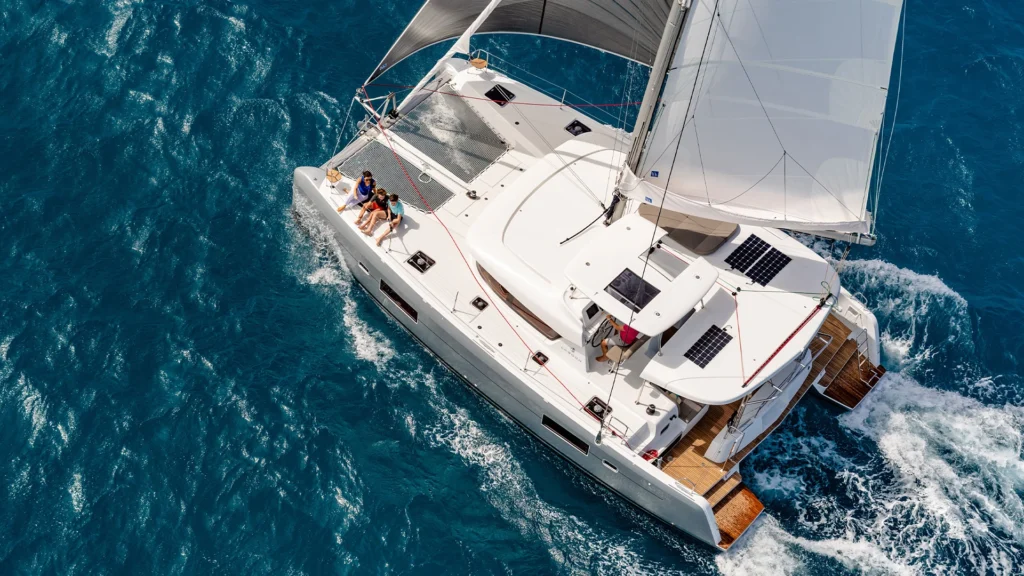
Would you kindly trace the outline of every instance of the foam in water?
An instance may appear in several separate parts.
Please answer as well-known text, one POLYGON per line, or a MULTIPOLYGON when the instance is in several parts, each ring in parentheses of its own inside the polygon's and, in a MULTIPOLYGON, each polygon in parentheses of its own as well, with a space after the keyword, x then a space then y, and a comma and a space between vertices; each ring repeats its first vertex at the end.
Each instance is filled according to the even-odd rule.
MULTIPOLYGON (((928 383, 950 374, 929 372, 938 355, 970 354, 973 344, 966 300, 935 276, 918 274, 878 260, 849 261, 843 273, 848 290, 862 293, 879 318, 886 357, 897 364, 856 410, 838 417, 853 446, 840 447, 800 421, 813 406, 806 406, 796 412, 797 422, 776 433, 753 459, 758 468, 751 479, 754 489, 792 503, 799 510, 797 524, 788 528, 813 537, 792 534, 770 515, 757 523, 740 546, 715 560, 722 573, 782 574, 807 572, 820 562, 839 562, 844 568, 869 573, 1014 573, 1014 560, 1024 542, 1024 463, 1020 457, 1024 440, 1024 408, 1009 405, 991 406, 953 391, 939 389, 946 381, 924 386, 912 373, 928 383), (822 483, 805 479, 818 473, 832 476, 846 487, 846 495, 819 493, 822 483)), ((992 378, 981 379, 979 386, 992 387, 992 378)))
POLYGON ((380 367, 386 365, 395 355, 394 349, 385 336, 368 325, 361 317, 360 311, 352 292, 352 280, 351 273, 345 266, 341 248, 327 224, 315 213, 315 209, 300 198, 296 203, 296 212, 321 256, 322 265, 305 276, 305 282, 311 285, 333 288, 332 292, 342 299, 342 321, 351 339, 351 345, 356 357, 380 367))
POLYGON ((82 474, 77 472, 73 474, 72 481, 68 489, 71 499, 72 506, 76 514, 81 514, 84 508, 84 499, 82 483, 82 474))
POLYGON ((417 372, 406 376, 406 380, 420 380, 426 382, 431 404, 438 419, 425 429, 424 435, 433 445, 447 448, 470 464, 480 468, 480 491, 506 521, 515 526, 521 534, 544 542, 552 559, 574 574, 662 574, 667 568, 645 558, 631 546, 631 539, 605 533, 601 527, 592 525, 541 500, 529 478, 507 444, 498 440, 473 420, 465 409, 454 405, 439 392, 437 383, 431 375, 417 372))
MULTIPOLYGON (((897 541, 891 542, 893 552, 913 557, 933 554, 937 546, 948 546, 959 549, 963 569, 1002 572, 1001 555, 1014 553, 1024 542, 1024 464, 1021 453, 1024 442, 1024 408, 1015 406, 992 407, 958 394, 926 387, 904 375, 896 374, 885 379, 857 410, 840 418, 842 425, 875 441, 900 483, 887 497, 892 503, 889 514, 900 517, 913 528, 903 535, 916 535, 920 539, 918 548, 904 550, 897 541)), ((888 540, 893 536, 888 532, 880 532, 878 538, 888 540)))

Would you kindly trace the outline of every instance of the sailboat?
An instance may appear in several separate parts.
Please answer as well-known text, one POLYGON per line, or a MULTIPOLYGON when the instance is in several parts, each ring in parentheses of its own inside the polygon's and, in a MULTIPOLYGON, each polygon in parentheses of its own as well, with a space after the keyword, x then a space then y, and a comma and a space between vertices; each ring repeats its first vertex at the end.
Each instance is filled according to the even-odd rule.
POLYGON ((881 379, 878 321, 864 303, 840 285, 838 258, 824 258, 795 237, 794 231, 852 244, 873 244, 880 142, 903 0, 636 0, 427 0, 351 101, 366 115, 355 138, 321 166, 294 170, 293 208, 327 223, 359 285, 415 338, 479 393, 546 445, 615 493, 664 522, 721 551, 735 545, 765 508, 739 474, 740 465, 812 389, 843 408, 854 409, 881 379), (474 34, 529 33, 580 43, 651 68, 632 131, 550 84, 470 44, 474 34), (372 83, 402 60, 425 47, 454 38, 451 48, 400 101, 394 92, 371 98, 372 83), (385 206, 353 207, 364 171, 405 206, 402 218, 385 206), (366 213, 378 210, 377 229, 366 229, 366 213))

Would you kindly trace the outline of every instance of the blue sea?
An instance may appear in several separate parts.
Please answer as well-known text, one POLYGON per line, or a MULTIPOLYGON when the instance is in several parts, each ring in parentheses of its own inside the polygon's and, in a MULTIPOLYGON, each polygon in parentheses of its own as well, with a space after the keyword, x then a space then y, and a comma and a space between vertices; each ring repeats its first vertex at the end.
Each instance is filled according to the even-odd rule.
MULTIPOLYGON (((1024 4, 1016 0, 908 0, 904 69, 897 112, 895 78, 888 107, 892 137, 878 211, 878 246, 854 248, 841 274, 846 287, 862 295, 879 319, 888 377, 858 410, 847 414, 810 397, 740 469, 767 508, 747 539, 724 556, 637 511, 553 455, 477 396, 412 340, 357 288, 330 238, 291 212, 291 171, 298 165, 320 165, 354 130, 341 131, 351 96, 419 7, 413 0, 5 0, 0 7, 0 574, 1019 574, 1024 560, 1024 246, 1024 4)), ((477 44, 594 102, 620 102, 642 91, 642 70, 578 45, 524 37, 488 37, 477 44)), ((413 84, 439 54, 436 47, 401 65, 381 81, 413 84)))

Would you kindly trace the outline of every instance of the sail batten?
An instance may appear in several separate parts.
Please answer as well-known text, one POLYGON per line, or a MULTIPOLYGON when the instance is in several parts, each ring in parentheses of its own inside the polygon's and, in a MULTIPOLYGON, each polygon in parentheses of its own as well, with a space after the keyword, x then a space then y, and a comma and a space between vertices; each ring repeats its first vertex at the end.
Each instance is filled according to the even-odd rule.
POLYGON ((622 190, 636 200, 660 205, 664 197, 665 207, 709 218, 810 231, 826 230, 865 233, 871 228, 867 204, 878 133, 882 125, 903 0, 694 0, 673 65, 665 83, 664 104, 635 177, 623 179, 631 184, 622 190))

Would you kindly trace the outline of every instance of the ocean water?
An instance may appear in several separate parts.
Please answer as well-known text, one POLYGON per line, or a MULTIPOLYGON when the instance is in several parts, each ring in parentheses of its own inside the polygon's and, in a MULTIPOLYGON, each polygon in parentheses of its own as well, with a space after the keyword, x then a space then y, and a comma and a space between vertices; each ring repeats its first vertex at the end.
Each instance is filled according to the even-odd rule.
MULTIPOLYGON (((863 295, 880 320, 889 375, 859 410, 845 414, 812 397, 740 469, 768 507, 746 540, 724 556, 633 509, 549 453, 446 371, 357 289, 331 242, 310 223, 299 224, 291 213, 290 172, 297 165, 319 164, 338 147, 349 98, 419 6, 408 0, 47 0, 5 0, 0 15, 0 574, 225 573, 340 574, 1013 574, 1024 560, 1024 388, 1019 367, 1024 349, 1024 261, 1020 245, 1024 207, 1024 4, 1013 0, 908 0, 905 70, 879 210, 879 245, 855 248, 841 276, 850 289, 863 295)), ((481 39, 480 45, 595 102, 617 102, 640 91, 644 74, 612 57, 554 41, 518 37, 481 39)), ((395 84, 413 83, 438 54, 433 49, 384 77, 395 84)))

